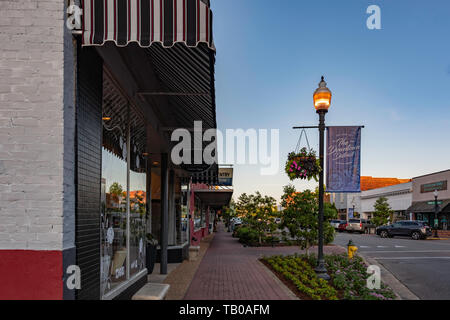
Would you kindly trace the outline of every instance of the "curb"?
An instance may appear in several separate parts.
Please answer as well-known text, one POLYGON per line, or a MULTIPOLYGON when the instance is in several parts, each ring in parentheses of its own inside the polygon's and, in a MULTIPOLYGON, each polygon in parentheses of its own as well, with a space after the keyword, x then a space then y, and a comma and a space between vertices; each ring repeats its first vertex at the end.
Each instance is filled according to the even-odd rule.
POLYGON ((431 241, 436 240, 434 241, 439 240, 449 240, 449 238, 428 238, 424 240, 433 240, 431 241))
MULTIPOLYGON (((402 283, 389 271, 380 263, 373 259, 365 256, 360 253, 357 253, 358 256, 362 258, 364 262, 368 265, 377 265, 380 269, 382 278, 382 282, 390 287, 393 291, 397 298, 396 300, 419 300, 421 299, 417 296, 402 283)), ((339 246, 343 248, 345 247, 339 246)))
POLYGON ((380 268, 382 279, 382 281, 392 289, 397 297, 397 300, 420 300, 420 298, 418 297, 402 283, 389 271, 380 263, 374 259, 366 257, 360 254, 357 254, 369 265, 376 265, 380 268))

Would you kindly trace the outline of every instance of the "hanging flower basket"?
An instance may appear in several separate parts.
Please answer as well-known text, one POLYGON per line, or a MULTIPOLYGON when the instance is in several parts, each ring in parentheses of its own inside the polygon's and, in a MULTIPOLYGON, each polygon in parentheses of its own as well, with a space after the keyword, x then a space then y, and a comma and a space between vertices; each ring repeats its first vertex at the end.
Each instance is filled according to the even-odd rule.
POLYGON ((301 179, 305 179, 309 180, 313 179, 318 181, 318 176, 321 170, 320 163, 319 159, 316 156, 315 151, 311 150, 308 152, 306 148, 302 148, 299 153, 293 152, 289 153, 285 168, 285 170, 290 179, 290 180, 301 179))

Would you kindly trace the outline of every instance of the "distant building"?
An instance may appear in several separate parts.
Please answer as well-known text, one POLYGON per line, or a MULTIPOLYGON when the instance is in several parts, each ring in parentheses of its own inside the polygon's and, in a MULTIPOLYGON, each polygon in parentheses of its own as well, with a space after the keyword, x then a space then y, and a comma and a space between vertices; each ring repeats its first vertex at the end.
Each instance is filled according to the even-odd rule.
MULTIPOLYGON (((353 216, 357 217, 360 216, 363 211, 361 207, 361 193, 330 193, 330 203, 334 203, 338 211, 340 219, 346 220, 348 218, 348 214, 354 211, 353 216)), ((389 177, 383 177, 361 176, 360 181, 361 187, 361 191, 366 191, 401 184, 411 182, 411 179, 401 179, 389 177)))
POLYGON ((367 219, 373 218, 374 206, 376 201, 381 197, 385 197, 390 206, 393 211, 393 222, 399 220, 407 220, 409 217, 407 210, 411 205, 412 201, 412 182, 403 183, 364 191, 362 191, 360 196, 361 200, 361 217, 367 219))
POLYGON ((408 210, 413 219, 426 221, 430 226, 434 226, 435 208, 435 203, 434 191, 437 190, 438 210, 438 228, 441 230, 448 230, 448 221, 450 217, 450 190, 448 189, 448 185, 450 178, 450 169, 443 171, 412 178, 412 187, 413 191, 412 196, 412 203, 408 210))

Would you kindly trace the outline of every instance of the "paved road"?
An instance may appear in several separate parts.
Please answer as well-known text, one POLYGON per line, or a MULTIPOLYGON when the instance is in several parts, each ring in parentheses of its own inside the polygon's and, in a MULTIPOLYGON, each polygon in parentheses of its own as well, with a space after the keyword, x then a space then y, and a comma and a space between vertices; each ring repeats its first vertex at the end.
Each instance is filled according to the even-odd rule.
POLYGON ((399 280, 421 299, 450 299, 450 240, 413 240, 409 238, 401 237, 390 238, 384 239, 374 235, 363 235, 357 234, 339 233, 336 237, 334 243, 345 247, 351 238, 358 248, 358 252, 362 255, 374 259, 388 270, 399 280))

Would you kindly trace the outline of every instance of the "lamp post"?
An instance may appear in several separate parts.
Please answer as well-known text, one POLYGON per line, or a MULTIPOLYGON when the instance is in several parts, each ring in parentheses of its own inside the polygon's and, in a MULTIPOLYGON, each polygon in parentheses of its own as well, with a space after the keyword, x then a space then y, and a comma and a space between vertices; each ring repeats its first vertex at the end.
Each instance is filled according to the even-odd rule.
POLYGON ((319 211, 318 222, 319 226, 318 245, 318 262, 315 271, 318 277, 326 280, 330 279, 326 269, 323 254, 323 218, 324 196, 324 173, 324 142, 325 120, 325 116, 331 103, 332 92, 327 87, 323 75, 319 86, 315 91, 313 96, 314 104, 316 111, 319 115, 319 157, 320 165, 322 169, 319 174, 319 211))
POLYGON ((439 237, 437 232, 438 226, 437 219, 438 221, 438 192, 436 189, 434 192, 435 201, 434 212, 434 237, 437 238, 439 237))

